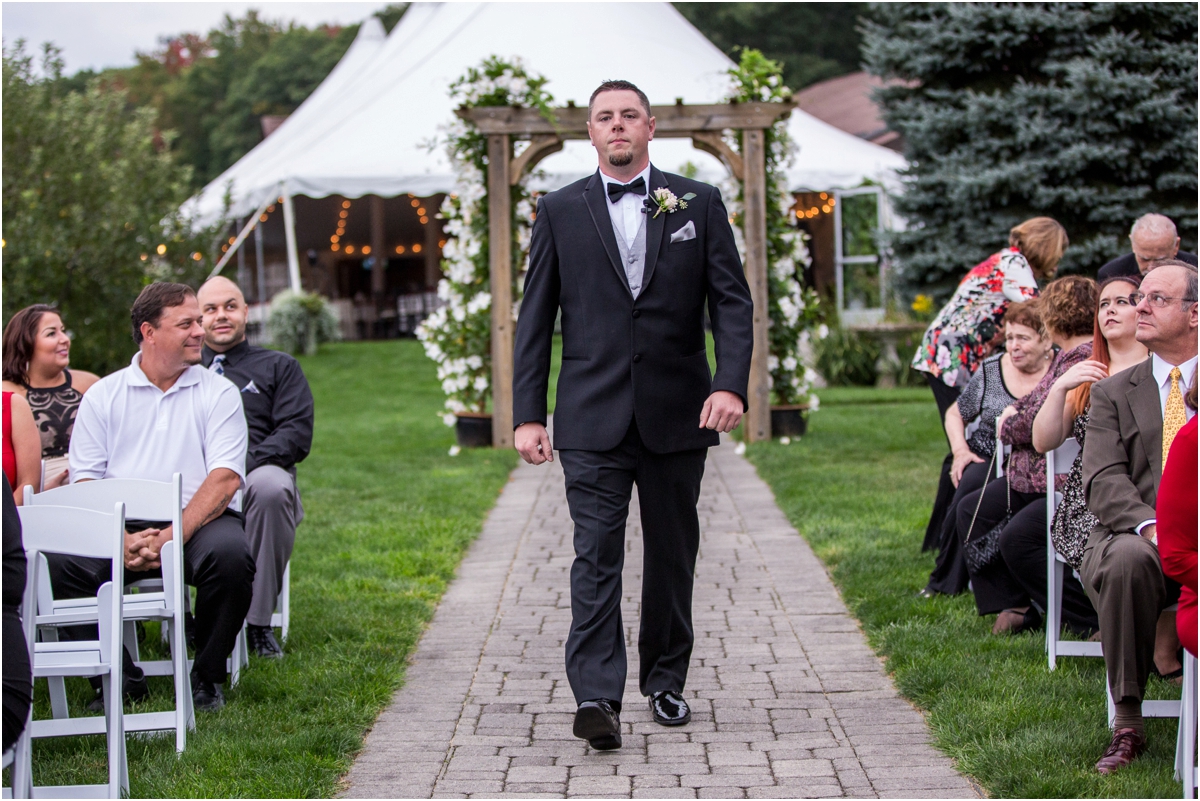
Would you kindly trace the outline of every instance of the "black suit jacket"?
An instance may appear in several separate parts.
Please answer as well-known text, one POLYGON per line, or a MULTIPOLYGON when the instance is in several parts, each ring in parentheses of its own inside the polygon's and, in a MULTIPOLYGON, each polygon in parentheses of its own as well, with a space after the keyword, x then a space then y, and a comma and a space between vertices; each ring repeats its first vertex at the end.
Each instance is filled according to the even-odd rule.
POLYGON ((618 446, 635 417, 643 443, 653 452, 666 453, 718 445, 718 433, 698 427, 701 408, 712 391, 725 390, 746 398, 752 348, 753 305, 725 207, 715 187, 676 175, 667 175, 651 166, 649 191, 666 186, 679 198, 694 193, 686 209, 647 217, 647 250, 641 294, 634 300, 620 258, 600 172, 540 198, 532 232, 529 264, 516 332, 514 388, 514 423, 546 422, 548 380, 555 318, 561 309, 562 364, 557 386, 554 447, 604 452, 618 446), (715 378, 709 373, 703 311, 707 303, 718 361, 715 378), (696 238, 671 244, 670 236, 691 221, 696 229, 696 238))
MULTIPOLYGON (((1131 251, 1108 262, 1099 269, 1097 276, 1097 281, 1101 281, 1114 276, 1141 276, 1141 274, 1135 257, 1131 251)), ((1197 265, 1197 255, 1180 250, 1174 258, 1193 265, 1197 265)))

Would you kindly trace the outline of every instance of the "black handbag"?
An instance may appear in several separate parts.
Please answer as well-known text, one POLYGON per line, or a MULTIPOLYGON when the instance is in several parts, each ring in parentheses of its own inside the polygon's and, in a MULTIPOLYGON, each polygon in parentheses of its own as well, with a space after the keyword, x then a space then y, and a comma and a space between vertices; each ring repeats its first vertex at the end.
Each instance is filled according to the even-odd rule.
MULTIPOLYGON (((964 557, 970 573, 978 573, 1001 558, 1000 547, 1001 532, 1012 517, 1011 506, 1011 489, 1007 471, 1005 475, 1006 489, 1006 512, 1004 517, 985 533, 972 540, 971 536, 987 485, 981 490, 971 525, 964 541, 964 557)), ((999 452, 997 448, 988 472, 994 471, 999 452)))

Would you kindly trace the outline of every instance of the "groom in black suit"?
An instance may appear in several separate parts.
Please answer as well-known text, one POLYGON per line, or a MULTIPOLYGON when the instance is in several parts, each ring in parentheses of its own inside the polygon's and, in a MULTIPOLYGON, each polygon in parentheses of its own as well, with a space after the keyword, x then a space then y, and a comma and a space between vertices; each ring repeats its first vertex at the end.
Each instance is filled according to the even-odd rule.
POLYGON ((658 724, 685 725, 691 716, 683 694, 693 642, 691 600, 699 537, 697 505, 707 449, 738 425, 745 410, 752 345, 752 302, 725 207, 716 188, 676 175, 665 175, 649 163, 648 146, 656 127, 646 95, 630 82, 608 81, 589 100, 589 136, 599 155, 599 172, 540 199, 531 239, 530 264, 516 333, 514 391, 515 446, 527 462, 537 465, 554 459, 547 430, 547 387, 555 319, 561 310, 562 365, 557 388, 555 435, 564 471, 576 553, 571 573, 572 624, 566 645, 566 672, 578 705, 573 732, 599 750, 621 746, 620 712, 627 667, 620 607, 625 529, 633 483, 638 486, 645 546, 639 636, 640 686, 658 724), (707 306, 715 341, 718 372, 709 374, 703 313, 707 306))

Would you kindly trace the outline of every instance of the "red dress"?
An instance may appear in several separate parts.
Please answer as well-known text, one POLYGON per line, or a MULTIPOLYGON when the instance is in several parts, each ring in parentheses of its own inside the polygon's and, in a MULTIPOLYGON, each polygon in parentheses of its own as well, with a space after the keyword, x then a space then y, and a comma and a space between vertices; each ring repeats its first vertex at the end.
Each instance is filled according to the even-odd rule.
POLYGON ((1157 540, 1164 574, 1182 585, 1177 614, 1177 628, 1180 641, 1191 654, 1197 655, 1197 476, 1197 418, 1192 418, 1177 434, 1171 445, 1157 495, 1157 540))
POLYGON ((11 397, 13 393, 5 391, 3 395, 3 425, 2 429, 3 471, 8 480, 11 487, 16 487, 17 473, 16 458, 12 443, 12 430, 11 397))

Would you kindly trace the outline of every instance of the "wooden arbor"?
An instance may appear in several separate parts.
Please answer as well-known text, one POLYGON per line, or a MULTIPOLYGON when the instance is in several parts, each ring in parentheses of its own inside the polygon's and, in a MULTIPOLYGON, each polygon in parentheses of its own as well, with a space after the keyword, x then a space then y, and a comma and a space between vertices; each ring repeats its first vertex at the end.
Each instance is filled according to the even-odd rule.
MULTIPOLYGON (((493 412, 493 446, 513 447, 513 357, 511 216, 510 187, 545 157, 562 149, 566 139, 587 139, 587 109, 572 105, 554 110, 556 124, 552 124, 535 109, 507 107, 462 108, 456 113, 488 137, 488 174, 493 412), (513 141, 527 139, 530 145, 514 158, 513 141)), ((736 178, 744 183, 745 269, 754 305, 754 342, 744 431, 749 442, 770 439, 770 376, 768 368, 768 291, 766 247, 764 130, 793 109, 794 103, 735 103, 688 106, 680 102, 673 106, 653 108, 657 137, 690 138, 694 146, 719 158, 736 178), (731 149, 721 138, 727 128, 743 131, 743 157, 731 149)))

